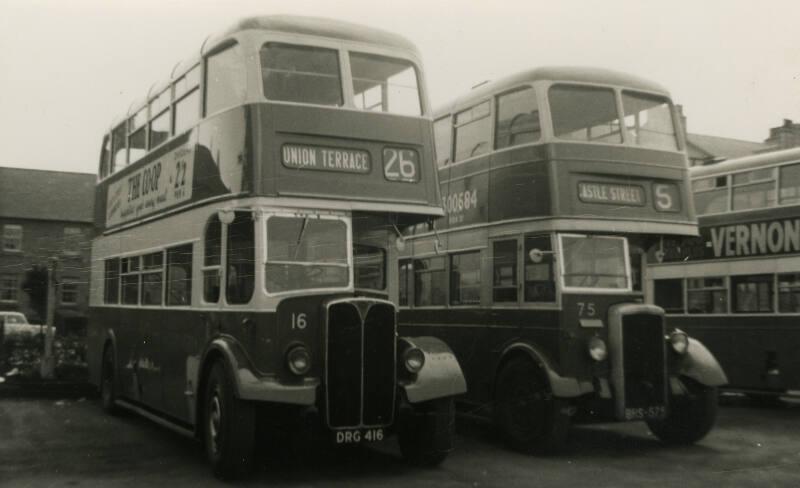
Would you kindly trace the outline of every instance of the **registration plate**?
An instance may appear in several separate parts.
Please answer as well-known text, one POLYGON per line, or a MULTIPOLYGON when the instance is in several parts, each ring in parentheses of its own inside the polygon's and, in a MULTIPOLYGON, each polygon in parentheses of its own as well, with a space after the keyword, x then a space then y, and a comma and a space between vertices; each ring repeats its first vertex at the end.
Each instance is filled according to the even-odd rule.
POLYGON ((666 417, 666 407, 662 405, 663 406, 653 406, 637 408, 625 408, 625 419, 628 420, 661 419, 666 417))
POLYGON ((384 436, 384 432, 382 428, 365 428, 363 429, 354 429, 340 430, 335 432, 335 440, 336 444, 355 444, 363 442, 371 442, 383 440, 384 436))

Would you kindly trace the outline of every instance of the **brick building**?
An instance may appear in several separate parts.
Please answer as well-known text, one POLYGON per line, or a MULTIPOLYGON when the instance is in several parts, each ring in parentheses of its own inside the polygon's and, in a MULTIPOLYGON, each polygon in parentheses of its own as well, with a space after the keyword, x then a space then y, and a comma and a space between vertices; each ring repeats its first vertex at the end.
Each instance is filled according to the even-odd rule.
POLYGON ((88 305, 88 282, 90 262, 90 242, 94 232, 93 217, 95 175, 87 174, 0 167, 0 310, 13 310, 22 312, 34 323, 43 323, 46 318, 37 312, 23 286, 28 271, 37 265, 46 266, 50 257, 58 258, 60 267, 59 280, 61 284, 56 297, 56 327, 80 328, 85 324, 88 305))

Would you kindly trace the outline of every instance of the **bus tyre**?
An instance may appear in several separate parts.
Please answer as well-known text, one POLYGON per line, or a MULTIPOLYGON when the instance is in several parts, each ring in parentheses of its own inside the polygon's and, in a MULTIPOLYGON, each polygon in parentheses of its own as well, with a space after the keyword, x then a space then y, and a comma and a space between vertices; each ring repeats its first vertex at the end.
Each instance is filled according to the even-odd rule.
POLYGON ((655 419, 646 421, 652 433, 664 442, 671 444, 685 445, 695 443, 704 437, 712 428, 716 420, 718 408, 718 392, 716 387, 706 386, 686 377, 680 377, 688 392, 684 395, 670 397, 669 415, 663 419, 655 419))
POLYGON ((516 357, 507 362, 499 373, 496 385, 494 416, 497 427, 505 441, 513 448, 520 451, 541 454, 553 454, 565 450, 570 426, 570 417, 567 411, 568 405, 562 400, 553 397, 542 371, 526 358, 516 357))
POLYGON ((217 362, 212 367, 205 387, 203 415, 203 433, 205 450, 215 476, 222 479, 235 479, 247 475, 252 465, 255 443, 255 411, 252 405, 235 397, 232 385, 222 364, 217 362))
POLYGON ((449 397, 432 400, 415 405, 410 409, 401 413, 398 428, 398 442, 403 458, 413 465, 424 467, 433 467, 439 465, 453 449, 453 441, 455 433, 455 411, 453 398, 449 397))
POLYGON ((116 384, 114 358, 112 348, 109 346, 104 349, 102 360, 100 388, 101 406, 106 413, 114 415, 119 412, 116 403, 116 384))

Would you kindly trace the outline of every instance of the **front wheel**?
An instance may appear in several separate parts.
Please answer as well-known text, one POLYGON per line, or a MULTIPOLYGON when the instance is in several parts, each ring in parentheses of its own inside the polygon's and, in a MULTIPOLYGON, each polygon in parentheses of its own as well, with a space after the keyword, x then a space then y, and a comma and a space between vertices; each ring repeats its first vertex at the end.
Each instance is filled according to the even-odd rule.
POLYGON ((718 392, 716 387, 703 385, 690 378, 682 377, 681 380, 686 388, 686 393, 681 396, 672 396, 668 416, 663 419, 655 419, 646 421, 652 433, 666 443, 683 445, 692 444, 706 436, 713 426, 716 420, 718 408, 718 392))
POLYGON ((398 442, 402 456, 411 463, 418 466, 431 467, 440 464, 447 456, 453 447, 453 440, 455 433, 455 415, 454 402, 452 398, 441 398, 412 406, 411 410, 401 414, 398 429, 398 442))
POLYGON ((570 417, 566 411, 568 406, 564 401, 554 397, 550 391, 543 371, 526 358, 517 357, 510 360, 499 373, 496 385, 494 414, 497 427, 505 440, 512 448, 525 452, 534 452, 540 454, 551 454, 563 451, 566 445, 570 426, 570 417))
POLYGON ((222 364, 218 362, 211 369, 205 389, 203 415, 203 426, 205 450, 215 476, 224 479, 240 478, 248 473, 254 456, 255 438, 255 412, 253 406, 235 397, 233 387, 222 364))

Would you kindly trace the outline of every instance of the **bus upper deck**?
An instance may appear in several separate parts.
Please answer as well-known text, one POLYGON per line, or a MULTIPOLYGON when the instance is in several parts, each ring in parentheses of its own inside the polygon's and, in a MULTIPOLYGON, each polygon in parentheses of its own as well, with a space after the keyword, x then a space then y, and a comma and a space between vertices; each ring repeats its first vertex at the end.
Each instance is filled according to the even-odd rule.
POLYGON ((549 219, 553 229, 605 229, 611 219, 619 232, 638 232, 645 221, 655 234, 695 234, 693 212, 687 189, 687 174, 683 133, 676 120, 672 103, 666 90, 657 84, 626 74, 591 68, 551 67, 525 71, 498 81, 479 86, 435 113, 434 128, 443 204, 448 217, 437 222, 439 230, 520 219, 549 219))
POLYGON ((96 209, 97 227, 108 230, 216 198, 263 196, 291 205, 370 211, 394 210, 400 223, 440 215, 431 146, 430 112, 419 55, 411 43, 394 34, 346 23, 315 19, 278 16, 247 18, 222 34, 207 40, 198 55, 176 66, 168 83, 154 85, 143 102, 134 105, 103 139, 96 209))

